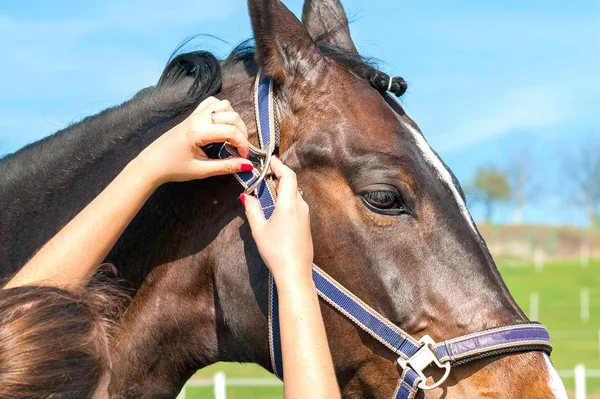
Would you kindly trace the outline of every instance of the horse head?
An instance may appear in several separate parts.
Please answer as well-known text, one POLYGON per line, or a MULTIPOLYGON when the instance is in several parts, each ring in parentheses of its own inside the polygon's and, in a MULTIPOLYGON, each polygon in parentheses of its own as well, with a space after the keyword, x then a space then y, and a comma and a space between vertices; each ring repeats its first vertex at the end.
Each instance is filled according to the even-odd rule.
MULTIPOLYGON (((315 262, 357 296, 415 337, 427 335, 438 341, 493 327, 527 320, 509 293, 480 234, 467 209, 463 192, 456 178, 427 142, 418 127, 375 79, 382 76, 361 59, 351 38, 344 10, 338 0, 307 0, 301 23, 280 1, 254 1, 249 2, 256 47, 256 66, 276 81, 276 111, 281 130, 282 160, 296 171, 299 183, 310 206, 315 249, 315 262)), ((445 385, 426 393, 426 397, 462 398, 483 396, 537 398, 565 397, 564 389, 547 356, 537 351, 496 357, 455 368, 445 385)), ((333 309, 324 304, 323 312, 339 382, 345 397, 392 397, 400 372, 391 353, 333 309)), ((248 270, 254 295, 259 297, 258 309, 264 315, 265 276, 255 271, 262 266, 250 244, 248 227, 242 221, 237 227, 245 244, 245 254, 236 267, 248 270)), ((226 84, 222 95, 237 100, 241 91, 226 84)), ((237 285, 217 272, 216 283, 228 287, 237 285)), ((224 287, 222 300, 240 302, 227 296, 231 290, 224 287)), ((403 92, 403 80, 393 80, 397 92, 403 92)), ((269 368, 269 363, 263 358, 258 362, 269 368)))

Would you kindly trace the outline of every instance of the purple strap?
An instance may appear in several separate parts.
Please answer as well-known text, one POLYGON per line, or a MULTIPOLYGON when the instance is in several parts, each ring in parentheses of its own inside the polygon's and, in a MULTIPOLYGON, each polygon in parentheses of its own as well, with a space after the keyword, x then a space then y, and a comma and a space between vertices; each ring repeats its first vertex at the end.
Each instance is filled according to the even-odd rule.
POLYGON ((528 322, 527 323, 504 326, 490 329, 445 341, 437 345, 434 349, 434 353, 441 363, 448 361, 454 362, 463 361, 473 358, 478 358, 482 355, 494 351, 501 351, 506 350, 506 353, 518 351, 530 347, 539 346, 539 350, 543 351, 549 354, 552 350, 549 334, 545 327, 541 324, 528 322))

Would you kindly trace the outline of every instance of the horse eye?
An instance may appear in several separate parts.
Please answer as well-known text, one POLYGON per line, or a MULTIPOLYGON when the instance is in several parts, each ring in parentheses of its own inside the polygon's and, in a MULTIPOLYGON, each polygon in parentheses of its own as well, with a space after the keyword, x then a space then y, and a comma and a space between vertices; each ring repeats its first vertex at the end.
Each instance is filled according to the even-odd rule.
POLYGON ((407 210, 400 199, 398 193, 391 191, 371 191, 363 194, 363 198, 368 207, 379 213, 398 215, 407 212, 407 210))

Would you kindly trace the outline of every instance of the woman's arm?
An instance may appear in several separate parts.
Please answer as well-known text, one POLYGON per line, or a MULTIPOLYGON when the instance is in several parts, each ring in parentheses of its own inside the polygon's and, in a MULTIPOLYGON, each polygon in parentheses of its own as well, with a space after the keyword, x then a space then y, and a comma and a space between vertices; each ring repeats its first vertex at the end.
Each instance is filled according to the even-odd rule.
POLYGON ((241 158, 232 158, 225 160, 209 160, 200 147, 213 142, 229 141, 243 155, 247 154, 248 148, 246 127, 227 101, 220 101, 214 98, 209 98, 200 104, 196 110, 184 121, 160 137, 131 162, 125 168, 101 193, 47 243, 34 256, 8 283, 4 289, 33 283, 59 286, 64 288, 75 289, 86 285, 125 229, 154 191, 162 184, 168 181, 184 181, 237 172, 245 168, 251 168, 250 162, 241 158), (217 112, 213 124, 210 117, 213 111, 217 112))
POLYGON ((158 185, 144 173, 140 173, 141 166, 139 161, 134 160, 121 172, 109 186, 35 254, 33 258, 12 278, 4 288, 9 288, 36 283, 59 286, 66 288, 76 288, 87 283, 126 227, 158 185))
POLYGON ((294 278, 289 275, 287 282, 284 277, 276 280, 279 297, 279 311, 281 335, 283 364, 285 378, 284 391, 285 398, 340 398, 340 393, 327 340, 316 288, 311 278, 294 278))
POLYGON ((266 221, 256 198, 244 194, 240 198, 245 206, 252 233, 262 258, 273 274, 279 294, 279 311, 282 346, 283 365, 285 378, 284 389, 285 398, 340 398, 340 392, 337 383, 315 286, 312 279, 313 250, 308 206, 298 192, 295 174, 278 159, 273 159, 271 165, 273 171, 279 179, 277 203, 272 217, 266 221))

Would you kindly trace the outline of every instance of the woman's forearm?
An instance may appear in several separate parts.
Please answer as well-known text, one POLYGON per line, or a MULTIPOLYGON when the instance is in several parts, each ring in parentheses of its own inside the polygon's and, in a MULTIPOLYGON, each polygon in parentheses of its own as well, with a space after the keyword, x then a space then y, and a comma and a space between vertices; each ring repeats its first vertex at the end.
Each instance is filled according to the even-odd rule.
POLYGON ((200 148, 206 144, 228 142, 236 147, 240 155, 244 156, 248 154, 247 128, 238 114, 233 111, 229 102, 210 97, 200 103, 196 109, 183 121, 162 135, 136 157, 103 191, 54 237, 40 249, 28 263, 21 269, 4 288, 8 288, 28 284, 47 284, 73 289, 86 285, 125 229, 157 187, 164 182, 180 182, 252 170, 253 166, 249 160, 238 157, 212 161, 200 148))
POLYGON ((309 397, 317 399, 322 398, 339 398, 340 394, 330 353, 316 289, 310 275, 300 278, 295 278, 291 281, 276 281, 279 297, 279 311, 282 346, 284 375, 293 377, 285 379, 284 390, 286 399, 292 399, 309 397))
POLYGON ((34 256, 13 278, 4 288, 9 288, 34 283, 55 285, 71 289, 85 286, 128 225, 158 185, 150 176, 144 173, 143 167, 136 158, 89 204, 55 236, 38 251, 34 256))

